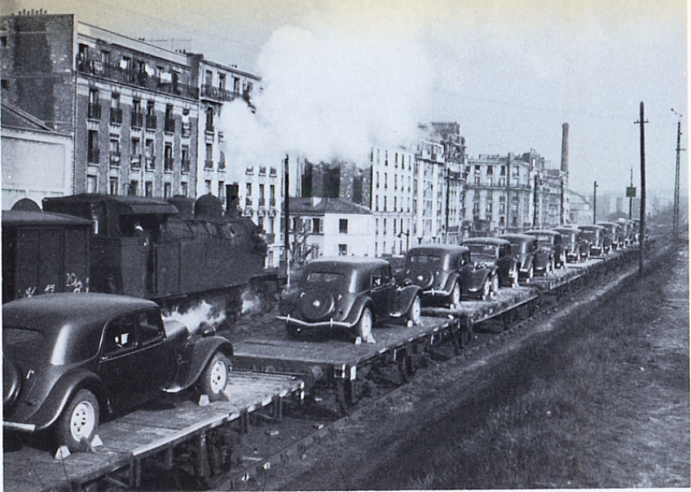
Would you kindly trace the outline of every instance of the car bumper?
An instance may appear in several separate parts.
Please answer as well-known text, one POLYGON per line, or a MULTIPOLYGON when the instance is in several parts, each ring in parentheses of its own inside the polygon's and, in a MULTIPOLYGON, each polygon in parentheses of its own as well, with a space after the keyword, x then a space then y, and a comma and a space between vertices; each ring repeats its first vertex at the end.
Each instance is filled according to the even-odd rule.
POLYGON ((36 425, 32 424, 26 424, 8 421, 3 421, 3 429, 5 430, 25 432, 32 433, 36 431, 36 425))
POLYGON ((427 290, 423 290, 422 293, 424 296, 443 297, 447 297, 451 295, 452 291, 451 289, 449 290, 445 290, 429 289, 427 290))

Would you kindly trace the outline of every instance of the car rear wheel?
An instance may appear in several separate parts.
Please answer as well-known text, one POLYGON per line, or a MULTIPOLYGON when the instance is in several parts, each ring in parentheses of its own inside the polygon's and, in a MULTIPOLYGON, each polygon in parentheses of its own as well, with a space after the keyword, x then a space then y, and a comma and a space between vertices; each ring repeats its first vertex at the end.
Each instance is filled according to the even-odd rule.
POLYGON ((367 307, 365 307, 361 315, 356 328, 356 334, 360 337, 363 342, 368 343, 375 343, 372 333, 373 320, 371 310, 367 307))
POLYGON ((71 452, 79 452, 88 450, 90 445, 91 440, 95 434, 99 424, 99 405, 97 400, 93 393, 85 389, 81 389, 72 398, 60 417, 56 429, 56 437, 60 446, 66 445, 71 452))
POLYGON ((461 289, 458 283, 455 283, 450 296, 449 299, 449 303, 451 308, 457 307, 460 305, 461 299, 461 289))
POLYGON ((421 304, 420 297, 416 295, 408 311, 407 316, 407 320, 415 325, 419 325, 421 316, 421 304))
POLYGON ((230 371, 232 367, 231 363, 225 354, 218 352, 213 357, 207 366, 202 376, 201 385, 202 394, 206 394, 210 401, 218 401, 225 398, 223 392, 227 384, 230 371))

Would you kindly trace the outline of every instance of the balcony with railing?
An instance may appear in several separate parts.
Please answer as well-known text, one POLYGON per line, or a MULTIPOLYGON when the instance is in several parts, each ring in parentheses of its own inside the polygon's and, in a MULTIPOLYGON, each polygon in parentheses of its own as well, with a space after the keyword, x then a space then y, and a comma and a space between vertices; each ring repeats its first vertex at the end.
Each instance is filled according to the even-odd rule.
POLYGON ((110 167, 114 168, 118 168, 120 165, 120 160, 121 156, 119 151, 110 151, 109 154, 109 159, 110 167))
POLYGON ((100 161, 100 149, 96 148, 90 148, 92 149, 88 149, 88 163, 93 163, 98 164, 100 161))
POLYGON ((252 166, 250 166, 246 168, 246 174, 249 175, 253 175, 254 173, 254 167, 252 166))
POLYGON ((155 130, 157 126, 157 119, 156 115, 146 115, 145 118, 145 124, 146 130, 155 130))
POLYGON ((269 201, 270 206, 272 206, 272 207, 276 205, 276 199, 274 198, 270 198, 269 201))
POLYGON ((142 157, 141 154, 134 154, 131 156, 130 163, 130 169, 133 170, 140 170, 141 168, 142 157))
POLYGON ((173 118, 166 118, 165 121, 164 127, 164 131, 168 133, 174 133, 175 131, 175 119, 173 118))
POLYGON ((199 99, 199 88, 181 83, 175 81, 171 73, 163 73, 159 75, 150 74, 145 71, 139 71, 117 65, 107 64, 100 61, 88 58, 83 58, 82 55, 78 55, 77 64, 77 71, 82 75, 96 77, 109 80, 118 83, 132 85, 138 87, 143 87, 150 90, 176 95, 183 97, 195 99, 199 99))
POLYGON ((96 120, 100 120, 101 118, 101 105, 98 103, 89 103, 88 106, 87 111, 88 115, 88 119, 96 120))
POLYGON ((112 108, 111 106, 110 113, 110 123, 113 124, 121 125, 123 120, 123 110, 120 108, 112 108))
POLYGON ((213 85, 204 84, 201 88, 201 97, 204 98, 212 99, 216 101, 233 101, 235 98, 240 96, 240 93, 227 90, 212 86, 213 85))
POLYGON ((277 175, 277 169, 272 167, 270 169, 270 177, 276 177, 277 175))
POLYGON ((266 176, 267 172, 267 168, 265 166, 261 166, 259 169, 259 176, 266 176))
POLYGON ((144 115, 142 113, 134 112, 131 115, 131 127, 134 128, 139 128, 139 129, 143 127, 143 119, 144 115))
POLYGON ((246 206, 252 206, 252 198, 250 197, 246 197, 245 204, 246 202, 246 206))
POLYGON ((184 174, 189 174, 190 172, 190 159, 183 159, 181 162, 181 172, 184 174))
POLYGON ((261 207, 265 206, 266 201, 265 198, 259 198, 258 201, 258 205, 261 207))
POLYGON ((170 157, 166 157, 165 159, 164 157, 164 171, 167 172, 172 172, 174 167, 174 158, 170 157))

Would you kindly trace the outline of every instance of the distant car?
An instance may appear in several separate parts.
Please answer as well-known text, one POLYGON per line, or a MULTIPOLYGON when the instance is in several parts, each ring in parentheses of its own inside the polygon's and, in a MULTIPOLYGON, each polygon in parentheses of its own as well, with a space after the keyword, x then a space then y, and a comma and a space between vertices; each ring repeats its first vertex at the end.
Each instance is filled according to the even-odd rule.
POLYGON ((471 259, 470 250, 465 246, 435 244, 435 245, 412 247, 406 255, 403 271, 399 272, 398 281, 402 284, 414 284, 420 287, 424 304, 433 304, 441 301, 451 306, 458 306, 462 297, 476 296, 486 301, 494 291, 498 290, 498 278, 496 274, 496 268, 474 263, 471 259))
POLYGON ((563 268, 566 264, 566 254, 562 244, 562 238, 559 232, 551 230, 538 229, 527 231, 526 234, 536 237, 538 242, 538 252, 536 253, 535 270, 543 274, 548 273, 556 268, 563 268))
POLYGON ((565 227, 553 229, 560 234, 562 238, 562 246, 566 256, 567 262, 574 262, 578 263, 582 261, 587 261, 590 255, 590 244, 586 239, 582 237, 582 233, 581 229, 573 227, 565 227))
POLYGON ((612 222, 599 222, 598 225, 605 227, 606 236, 609 236, 611 239, 611 249, 615 250, 624 247, 626 242, 626 238, 625 233, 623 229, 620 224, 612 222))
POLYGON ((619 223, 622 228, 624 232, 625 238, 625 243, 627 246, 632 245, 636 242, 636 228, 634 220, 623 219, 619 219, 619 223))
MULTIPOLYGON (((610 250, 606 247, 605 238, 604 227, 595 225, 579 225, 578 227, 582 232, 582 236, 590 242, 590 256, 601 256, 607 253, 610 250)), ((611 246, 611 238, 609 242, 611 246)))
POLYGON ((535 258, 538 248, 537 237, 525 234, 505 234, 498 237, 507 240, 511 243, 511 248, 512 252, 517 258, 519 269, 519 278, 525 281, 526 283, 531 281, 535 273, 535 258))
POLYGON ((98 427, 101 414, 118 412, 154 398, 163 391, 176 392, 196 385, 212 400, 221 400, 231 366, 232 346, 227 339, 215 335, 215 329, 207 323, 194 332, 178 321, 163 322, 159 308, 154 302, 125 296, 89 293, 69 293, 44 295, 17 300, 3 305, 3 426, 6 431, 35 432, 53 429, 59 445, 66 445, 72 452, 86 450, 98 427))
POLYGON ((287 313, 276 318, 285 321, 288 334, 294 337, 306 331, 343 329, 352 331, 365 342, 372 341, 372 325, 391 319, 403 319, 419 325, 421 311, 420 288, 414 285, 404 286, 397 285, 389 262, 382 259, 350 256, 321 257, 306 264, 302 276, 298 289, 284 305, 287 313))
POLYGON ((511 252, 511 243, 505 239, 480 237, 478 238, 471 238, 463 241, 461 245, 467 247, 470 251, 471 260, 480 265, 493 268, 497 275, 500 286, 506 286, 514 288, 518 286, 519 278, 517 260, 516 256, 511 252))

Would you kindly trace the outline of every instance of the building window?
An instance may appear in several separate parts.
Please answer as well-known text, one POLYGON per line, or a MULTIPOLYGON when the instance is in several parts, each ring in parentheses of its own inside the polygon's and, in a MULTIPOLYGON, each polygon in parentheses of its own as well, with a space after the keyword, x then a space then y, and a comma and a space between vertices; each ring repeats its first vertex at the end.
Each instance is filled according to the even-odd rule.
POLYGON ((138 99, 134 99, 132 103, 131 128, 142 128, 143 124, 143 115, 141 109, 141 101, 138 99))
POLYGON ((100 152, 98 138, 99 138, 98 131, 92 130, 88 130, 88 163, 100 163, 100 152))
POLYGON ((164 171, 168 172, 172 172, 174 163, 173 156, 173 148, 171 143, 166 143, 164 147, 164 171))
POLYGON ((138 194, 139 182, 136 180, 131 180, 129 186, 128 191, 128 195, 132 196, 136 196, 138 194))
POLYGON ((386 212, 387 210, 387 196, 384 196, 383 199, 383 211, 386 212))
POLYGON ((89 175, 87 177, 87 193, 97 193, 98 191, 98 180, 97 176, 89 175))
POLYGON ((264 206, 265 204, 265 185, 263 184, 259 184, 259 206, 264 206))
POLYGON ((271 206, 275 206, 276 205, 275 190, 275 185, 271 184, 273 185, 270 185, 270 204, 271 206))
POLYGON ((190 163, 189 150, 189 146, 183 145, 181 148, 181 172, 186 174, 190 172, 190 163))
POLYGON ((339 255, 342 256, 346 256, 348 253, 347 248, 347 244, 339 244, 339 255))
POLYGON ((506 174, 506 166, 501 166, 500 170, 500 174, 501 176, 505 176, 506 174))
POLYGON ((237 77, 233 77, 233 91, 237 94, 241 93, 240 92, 240 79, 237 77))
POLYGON ((141 143, 139 138, 132 138, 131 143, 131 169, 141 169, 141 143))
POLYGON ((99 93, 98 89, 89 89, 88 112, 88 119, 100 120, 101 116, 101 109, 99 97, 99 93))
POLYGON ((225 154, 222 150, 220 153, 219 160, 219 162, 218 169, 221 170, 226 168, 226 159, 225 154))
POLYGON ((225 201, 225 182, 223 181, 219 181, 218 184, 218 197, 222 202, 225 201))
POLYGON ((313 218, 312 221, 312 232, 315 233, 321 233, 321 219, 319 218, 313 218))
POLYGON ((122 110, 120 106, 120 95, 114 92, 111 96, 110 121, 111 124, 116 124, 118 125, 122 124, 122 110))
POLYGON ((246 183, 246 195, 247 197, 251 197, 252 195, 252 184, 250 183, 246 183))
POLYGON ((148 197, 152 197, 153 195, 153 182, 151 181, 146 181, 145 184, 145 196, 148 197))
POLYGON ((155 101, 147 101, 146 117, 145 126, 147 130, 155 130, 157 126, 157 122, 155 112, 155 101))
POLYGON ((347 234, 348 232, 348 219, 339 219, 339 233, 343 234, 347 234))
POLYGON ((213 106, 211 106, 206 109, 206 132, 210 132, 213 133, 214 131, 214 110, 213 106))
POLYGON ((487 175, 490 176, 488 175, 493 175, 493 167, 494 166, 491 165, 487 166, 487 175))
POLYGON ((171 198, 172 196, 172 184, 169 182, 165 182, 164 185, 164 198, 171 198))
POLYGON ((109 181, 109 194, 112 195, 117 195, 118 193, 118 188, 119 184, 118 182, 118 178, 114 177, 111 177, 109 181))
POLYGON ((145 150, 146 170, 151 171, 155 170, 155 164, 154 143, 154 139, 146 139, 145 150))
POLYGON ((111 167, 119 167, 120 163, 120 152, 119 137, 116 135, 111 135, 109 142, 109 161, 111 167))
POLYGON ((205 85, 210 86, 214 85, 213 84, 213 72, 209 70, 206 70, 205 73, 205 82, 204 80, 205 85))
POLYGON ((224 90, 225 90, 226 84, 226 74, 223 74, 219 73, 219 89, 224 90))
POLYGON ((380 186, 380 174, 378 171, 376 174, 376 188, 379 188, 380 186))
POLYGON ((205 149, 205 157, 204 168, 207 169, 213 169, 213 144, 207 143, 205 149))
POLYGON ((180 187, 180 194, 183 196, 188 196, 188 192, 189 186, 187 182, 181 182, 180 187))

